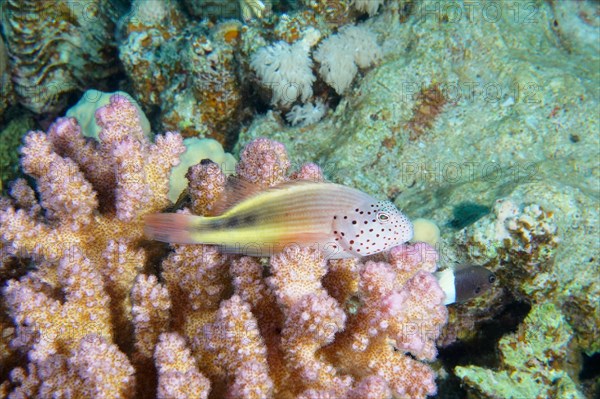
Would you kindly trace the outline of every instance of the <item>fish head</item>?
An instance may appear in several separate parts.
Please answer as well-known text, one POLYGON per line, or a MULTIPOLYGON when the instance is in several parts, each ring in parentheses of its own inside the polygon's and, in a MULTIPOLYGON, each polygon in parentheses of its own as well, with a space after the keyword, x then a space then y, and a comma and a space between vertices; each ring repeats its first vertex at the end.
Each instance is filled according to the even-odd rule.
POLYGON ((334 218, 333 227, 337 242, 344 251, 358 257, 370 255, 384 251, 408 241, 413 237, 413 226, 409 219, 403 214, 389 201, 367 201, 344 213, 337 214, 334 218))
POLYGON ((496 280, 494 273, 484 267, 475 265, 465 265, 458 268, 454 271, 455 278, 456 302, 460 303, 468 301, 470 299, 481 295, 490 289, 496 280))

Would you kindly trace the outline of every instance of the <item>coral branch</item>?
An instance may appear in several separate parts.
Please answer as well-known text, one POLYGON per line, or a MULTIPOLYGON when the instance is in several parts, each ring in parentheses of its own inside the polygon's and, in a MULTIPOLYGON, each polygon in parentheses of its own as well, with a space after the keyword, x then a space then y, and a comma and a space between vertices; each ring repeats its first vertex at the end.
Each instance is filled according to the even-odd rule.
POLYGON ((273 388, 273 383, 269 375, 266 356, 266 347, 259 333, 257 322, 253 316, 248 305, 238 296, 234 296, 230 299, 222 302, 214 322, 204 326, 202 336, 197 337, 197 345, 202 346, 207 350, 214 353, 216 361, 221 364, 227 377, 231 381, 228 388, 228 398, 261 399, 270 396, 273 388))
POLYGON ((171 304, 167 289, 157 281, 156 277, 152 275, 149 276, 141 274, 136 279, 132 290, 131 299, 133 304, 132 309, 133 321, 135 328, 135 348, 140 355, 146 358, 152 357, 155 345, 158 341, 159 335, 167 329, 171 304))
POLYGON ((45 293, 40 292, 40 288, 46 286, 46 290, 59 287, 49 287, 43 282, 48 278, 40 279, 41 273, 26 276, 19 281, 11 280, 3 291, 11 317, 16 321, 18 337, 14 344, 19 345, 26 343, 32 347, 29 353, 30 360, 41 361, 56 353, 60 353, 66 349, 73 349, 85 335, 92 332, 109 339, 112 339, 112 328, 108 309, 109 299, 105 292, 101 276, 92 263, 78 250, 73 247, 72 254, 61 259, 57 272, 57 279, 65 296, 64 304, 45 293))
POLYGON ((175 333, 165 333, 160 335, 159 341, 154 354, 158 370, 158 386, 157 397, 160 399, 178 399, 189 398, 206 399, 210 390, 210 381, 199 372, 194 360, 182 337, 175 333))

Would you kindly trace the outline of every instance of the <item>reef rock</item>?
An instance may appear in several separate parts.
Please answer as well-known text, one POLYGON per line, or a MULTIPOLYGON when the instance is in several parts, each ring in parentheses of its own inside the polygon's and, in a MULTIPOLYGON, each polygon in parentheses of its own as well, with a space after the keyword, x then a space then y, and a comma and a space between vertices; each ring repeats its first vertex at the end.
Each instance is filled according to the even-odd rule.
POLYGON ((3 114, 7 107, 15 101, 12 83, 10 78, 10 74, 8 64, 8 56, 5 45, 4 41, 0 35, 0 119, 2 119, 3 114))
POLYGON ((164 130, 177 130, 187 137, 197 136, 214 138, 223 143, 239 121, 241 101, 241 95, 236 72, 234 55, 242 24, 228 20, 215 27, 208 22, 196 23, 187 17, 178 3, 173 1, 151 2, 141 0, 133 2, 132 11, 124 20, 126 37, 119 45, 121 60, 133 85, 134 96, 147 111, 161 108, 159 118, 164 130))
POLYGON ((96 0, 81 2, 63 0, 49 1, 27 0, 8 0, 2 3, 1 14, 3 32, 10 61, 9 66, 18 102, 35 113, 58 112, 65 106, 70 93, 93 86, 97 87, 102 85, 102 81, 117 71, 116 48, 113 37, 118 12, 114 2, 110 0, 96 0))
POLYGON ((492 371, 477 366, 457 367, 456 373, 475 391, 484 394, 488 397, 498 397, 514 399, 521 398, 548 397, 581 399, 585 396, 578 390, 575 383, 569 374, 568 346, 572 336, 572 331, 559 310, 549 303, 533 309, 517 332, 501 339, 499 346, 503 363, 500 371, 492 371))
MULTIPOLYGON (((484 265, 496 273, 500 281, 499 290, 505 290, 503 295, 491 295, 480 305, 486 308, 496 308, 495 303, 502 302, 502 296, 537 304, 550 302, 560 309, 575 331, 576 345, 590 354, 600 350, 600 333, 597 328, 600 323, 600 288, 598 284, 598 253, 597 242, 599 221, 595 206, 597 200, 584 190, 562 182, 554 182, 540 178, 521 184, 505 198, 497 200, 492 212, 473 224, 459 231, 445 242, 452 249, 446 252, 448 257, 484 265)), ((460 324, 470 316, 462 309, 463 314, 457 319, 460 324)), ((557 170, 550 165, 545 165, 549 174, 557 170)))
POLYGON ((574 332, 572 351, 598 352, 600 315, 598 231, 597 201, 599 194, 600 162, 598 156, 600 123, 597 116, 599 75, 596 66, 600 58, 594 46, 589 44, 600 23, 596 6, 591 2, 542 2, 482 3, 470 7, 448 0, 429 5, 414 3, 409 16, 402 20, 386 4, 364 24, 376 33, 384 54, 381 64, 358 78, 328 117, 311 126, 289 127, 275 111, 267 113, 242 132, 238 147, 260 135, 286 143, 294 163, 308 159, 323 166, 326 178, 388 197, 413 218, 426 217, 442 228, 438 247, 443 265, 450 266, 456 261, 468 261, 490 267, 499 275, 499 287, 475 302, 479 312, 474 322, 464 323, 454 338, 468 335, 482 317, 493 318, 508 301, 525 301, 534 306, 552 304, 563 313, 574 332))

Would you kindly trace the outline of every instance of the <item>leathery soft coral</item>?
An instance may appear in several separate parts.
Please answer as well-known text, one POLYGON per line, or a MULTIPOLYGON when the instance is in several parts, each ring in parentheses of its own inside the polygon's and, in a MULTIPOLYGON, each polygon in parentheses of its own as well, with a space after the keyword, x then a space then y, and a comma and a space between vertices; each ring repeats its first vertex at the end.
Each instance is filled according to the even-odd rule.
MULTIPOLYGON (((14 333, 1 336, 3 341, 10 339, 10 350, 29 355, 12 359, 0 392, 12 398, 41 396, 149 398, 421 398, 435 393, 434 372, 426 363, 436 358, 435 340, 447 318, 444 295, 433 275, 437 259, 436 251, 424 244, 402 245, 375 259, 326 261, 316 248, 289 247, 269 260, 219 253, 216 247, 205 245, 170 245, 144 241, 141 230, 142 216, 167 207, 168 171, 182 150, 179 134, 159 135, 154 145, 142 136, 134 109, 126 99, 116 97, 96 115, 101 126, 100 143, 84 140, 73 120, 59 119, 48 133, 30 132, 24 149, 23 168, 36 179, 39 204, 32 189, 21 180, 13 188, 13 200, 3 199, 0 217, 5 268, 13 268, 16 275, 1 291, 14 333), (26 259, 30 270, 17 269, 17 258, 26 259)), ((291 174, 289 158, 282 144, 259 138, 242 150, 237 176, 264 188, 295 179, 324 180, 318 165, 307 164, 291 174)), ((215 163, 201 162, 188 171, 190 207, 179 212, 212 213, 227 180, 215 163)))

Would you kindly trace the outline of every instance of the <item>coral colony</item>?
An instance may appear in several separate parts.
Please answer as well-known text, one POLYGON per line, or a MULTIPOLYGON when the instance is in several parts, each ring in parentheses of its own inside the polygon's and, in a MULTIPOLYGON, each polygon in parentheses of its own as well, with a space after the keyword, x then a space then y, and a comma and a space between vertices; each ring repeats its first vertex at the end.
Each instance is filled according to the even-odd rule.
MULTIPOLYGON (((21 264, 3 291, 11 320, 3 319, 5 362, 15 365, 1 389, 11 397, 54 397, 269 398, 421 398, 436 393, 435 374, 427 363, 436 358, 435 342, 447 318, 443 292, 432 274, 436 269, 436 250, 423 243, 398 245, 377 259, 361 261, 355 258, 327 261, 315 248, 289 247, 266 262, 258 258, 220 254, 215 247, 204 245, 171 245, 168 249, 143 237, 143 216, 169 207, 169 172, 185 149, 180 134, 157 135, 154 144, 144 134, 137 109, 126 97, 115 96, 97 111, 98 141, 84 139, 75 119, 60 118, 46 132, 31 132, 26 136, 22 160, 23 170, 36 181, 37 195, 25 180, 18 180, 12 187, 10 199, 3 197, 0 218, 3 246, 2 273, 21 264), (17 361, 18 353, 27 354, 26 363, 17 361)), ((290 175, 287 153, 280 143, 258 138, 243 149, 237 169, 238 176, 264 188, 295 179, 323 180, 319 167, 308 163, 290 175)), ((183 212, 209 214, 226 182, 217 163, 201 162, 188 172, 190 204, 183 212)))
POLYGON ((598 396, 600 337, 598 164, 599 6, 592 0, 571 1, 245 0, 0 0, 0 191, 0 398, 412 399, 437 395, 444 397, 580 398, 598 396), (407 215, 386 238, 366 226, 376 222, 361 205, 350 208, 367 219, 340 220, 332 230, 339 257, 323 250, 320 212, 339 211, 352 198, 345 189, 373 197, 379 214, 390 210, 407 215), (254 237, 278 241, 267 251, 228 249, 254 243, 254 237), (324 188, 319 201, 297 187, 324 188), (454 348, 465 348, 457 364, 454 348))

